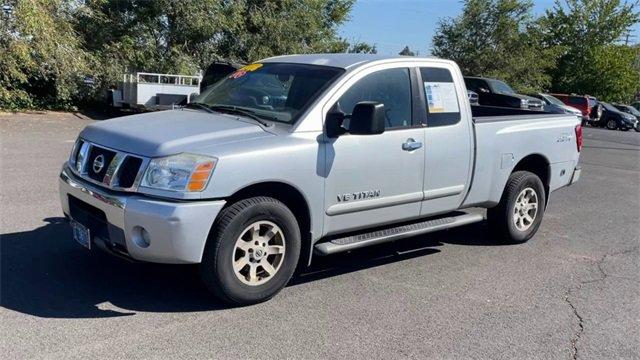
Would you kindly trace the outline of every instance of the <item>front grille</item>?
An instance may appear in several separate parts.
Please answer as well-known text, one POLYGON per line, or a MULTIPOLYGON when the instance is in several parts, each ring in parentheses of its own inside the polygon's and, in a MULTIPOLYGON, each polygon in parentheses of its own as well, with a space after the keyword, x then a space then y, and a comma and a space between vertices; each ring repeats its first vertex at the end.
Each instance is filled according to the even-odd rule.
POLYGON ((112 151, 99 147, 93 146, 90 151, 87 163, 87 173, 90 178, 97 181, 102 182, 112 161, 116 154, 116 152, 112 151))
POLYGON ((131 156, 127 156, 123 162, 120 169, 118 173, 119 176, 118 181, 118 186, 125 188, 129 188, 133 186, 142 164, 142 159, 137 157, 131 156))
POLYGON ((148 159, 138 156, 111 149, 85 141, 80 139, 75 146, 70 159, 69 164, 73 172, 77 175, 89 181, 113 190, 126 191, 136 191, 138 184, 136 183, 144 169, 148 159))

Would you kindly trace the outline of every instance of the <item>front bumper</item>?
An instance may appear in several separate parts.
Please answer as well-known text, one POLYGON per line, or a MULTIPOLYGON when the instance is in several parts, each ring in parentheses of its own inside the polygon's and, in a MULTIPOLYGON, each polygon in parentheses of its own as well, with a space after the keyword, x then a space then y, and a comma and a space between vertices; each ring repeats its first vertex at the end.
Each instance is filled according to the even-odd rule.
POLYGON ((92 234, 92 243, 105 250, 137 260, 162 263, 200 263, 206 242, 213 223, 225 204, 225 200, 205 201, 188 201, 176 202, 151 198, 134 194, 123 194, 102 189, 78 178, 70 172, 65 163, 60 175, 59 186, 62 209, 66 216, 73 218, 89 228, 92 234), (141 240, 141 229, 146 230, 148 243, 141 240))

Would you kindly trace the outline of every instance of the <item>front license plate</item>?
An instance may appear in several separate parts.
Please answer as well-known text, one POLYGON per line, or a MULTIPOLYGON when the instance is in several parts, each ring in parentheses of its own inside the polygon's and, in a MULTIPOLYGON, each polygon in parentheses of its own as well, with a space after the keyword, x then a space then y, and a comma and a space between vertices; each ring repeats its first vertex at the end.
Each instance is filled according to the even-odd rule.
POLYGON ((73 233, 73 238, 80 244, 88 249, 91 249, 91 241, 90 232, 88 228, 74 220, 70 221, 73 233))

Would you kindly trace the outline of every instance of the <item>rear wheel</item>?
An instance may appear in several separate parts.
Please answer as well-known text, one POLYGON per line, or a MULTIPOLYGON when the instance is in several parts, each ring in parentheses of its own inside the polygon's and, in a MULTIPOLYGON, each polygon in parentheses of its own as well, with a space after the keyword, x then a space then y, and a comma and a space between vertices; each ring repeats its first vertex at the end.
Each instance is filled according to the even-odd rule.
POLYGON ((616 130, 618 127, 617 122, 614 120, 612 119, 607 121, 606 126, 609 130, 616 130))
POLYGON ((203 281, 210 291, 223 301, 237 305, 246 305, 265 301, 276 295, 289 281, 296 267, 300 251, 300 231, 295 216, 281 201, 267 197, 255 197, 236 202, 223 210, 215 224, 210 238, 207 243, 200 268, 203 281))
POLYGON ((517 171, 510 176, 500 202, 496 207, 492 208, 487 211, 488 222, 491 230, 499 239, 506 243, 520 243, 525 242, 531 238, 537 231, 541 223, 545 208, 546 202, 545 192, 543 184, 539 177, 532 173, 525 171, 517 171))

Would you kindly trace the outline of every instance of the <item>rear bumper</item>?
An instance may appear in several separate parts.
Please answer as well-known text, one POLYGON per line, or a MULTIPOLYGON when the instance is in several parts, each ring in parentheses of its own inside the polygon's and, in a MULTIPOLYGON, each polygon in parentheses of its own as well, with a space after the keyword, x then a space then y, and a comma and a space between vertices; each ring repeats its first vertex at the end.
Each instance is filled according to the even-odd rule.
POLYGON ((89 227, 92 234, 92 243, 108 251, 137 260, 162 263, 200 263, 208 235, 215 219, 225 204, 225 200, 175 202, 155 199, 134 194, 116 193, 99 188, 75 177, 65 165, 60 173, 59 188, 62 209, 65 215, 89 227), (143 239, 141 229, 146 230, 148 243, 143 239))
POLYGON ((581 166, 577 165, 574 170, 570 181, 568 185, 571 185, 575 183, 579 180, 581 173, 581 166))

